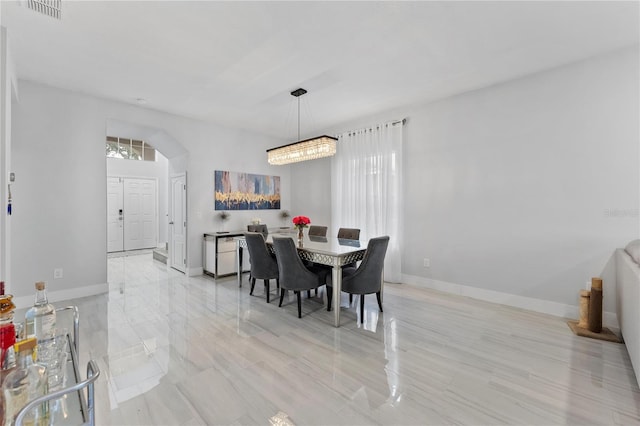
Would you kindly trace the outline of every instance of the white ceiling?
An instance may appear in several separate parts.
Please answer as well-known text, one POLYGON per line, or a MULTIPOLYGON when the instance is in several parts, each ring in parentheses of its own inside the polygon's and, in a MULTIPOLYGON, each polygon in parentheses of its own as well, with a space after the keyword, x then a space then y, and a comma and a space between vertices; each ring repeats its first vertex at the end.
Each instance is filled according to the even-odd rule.
POLYGON ((289 140, 296 138, 296 100, 288 92, 302 86, 310 92, 301 98, 301 136, 307 136, 357 118, 465 92, 632 45, 639 42, 639 2, 347 2, 81 1, 63 1, 61 21, 40 15, 26 8, 26 2, 1 1, 2 25, 8 28, 9 42, 18 77, 89 94, 130 103, 141 97, 147 101, 144 107, 253 130, 289 140))

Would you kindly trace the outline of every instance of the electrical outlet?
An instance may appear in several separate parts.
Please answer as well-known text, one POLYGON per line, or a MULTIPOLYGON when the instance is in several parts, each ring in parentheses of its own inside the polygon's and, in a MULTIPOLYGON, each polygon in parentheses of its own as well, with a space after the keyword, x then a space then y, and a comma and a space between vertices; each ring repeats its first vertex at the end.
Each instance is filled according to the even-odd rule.
POLYGON ((57 268, 55 269, 54 270, 54 279, 62 279, 63 277, 63 269, 61 268, 57 268))
POLYGON ((424 268, 430 268, 430 259, 428 258, 424 258, 423 260, 423 264, 424 268))

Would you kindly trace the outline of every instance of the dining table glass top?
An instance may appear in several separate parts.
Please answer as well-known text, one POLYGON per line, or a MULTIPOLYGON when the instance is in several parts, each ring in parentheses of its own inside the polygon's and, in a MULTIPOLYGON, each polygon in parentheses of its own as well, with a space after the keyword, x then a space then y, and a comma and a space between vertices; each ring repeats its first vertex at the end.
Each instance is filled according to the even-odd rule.
POLYGON ((291 232, 279 232, 269 233, 266 238, 267 244, 271 244, 274 237, 288 237, 296 240, 297 249, 311 252, 333 256, 347 255, 356 251, 366 250, 367 245, 367 241, 356 240, 340 239, 335 236, 322 237, 314 236, 309 236, 306 232, 302 240, 298 240, 297 231, 295 233, 291 232))

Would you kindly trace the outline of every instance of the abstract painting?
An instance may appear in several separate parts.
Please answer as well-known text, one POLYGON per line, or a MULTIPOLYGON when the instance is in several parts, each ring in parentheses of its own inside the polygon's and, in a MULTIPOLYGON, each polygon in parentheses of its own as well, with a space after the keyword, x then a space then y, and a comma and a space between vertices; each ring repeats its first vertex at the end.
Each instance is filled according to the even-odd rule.
POLYGON ((280 177, 237 172, 223 171, 215 170, 215 210, 249 210, 280 209, 280 177))

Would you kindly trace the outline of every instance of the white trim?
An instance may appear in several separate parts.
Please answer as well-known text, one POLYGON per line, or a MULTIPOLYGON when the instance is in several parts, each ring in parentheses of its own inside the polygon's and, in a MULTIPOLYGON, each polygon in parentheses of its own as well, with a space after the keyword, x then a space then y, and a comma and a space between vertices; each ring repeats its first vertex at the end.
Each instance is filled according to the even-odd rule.
POLYGON ((204 274, 204 270, 203 267, 192 267, 190 268, 186 268, 186 275, 190 277, 195 276, 203 275, 204 274))
MULTIPOLYGON (((107 293, 109 289, 108 283, 103 283, 94 285, 77 287, 63 290, 54 291, 50 291, 47 288, 47 293, 48 301, 51 303, 63 301, 89 296, 97 295, 107 293)), ((23 296, 13 299, 16 306, 25 307, 29 307, 33 305, 34 302, 35 292, 33 296, 23 296)))
MULTIPOLYGON (((578 318, 578 307, 557 302, 516 295, 485 289, 468 286, 422 277, 405 274, 403 274, 403 282, 414 285, 452 294, 523 309, 564 318, 578 318)), ((617 331, 619 327, 616 314, 611 312, 603 312, 603 325, 611 328, 617 331)))

